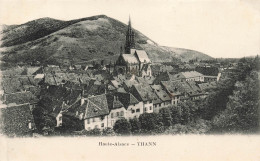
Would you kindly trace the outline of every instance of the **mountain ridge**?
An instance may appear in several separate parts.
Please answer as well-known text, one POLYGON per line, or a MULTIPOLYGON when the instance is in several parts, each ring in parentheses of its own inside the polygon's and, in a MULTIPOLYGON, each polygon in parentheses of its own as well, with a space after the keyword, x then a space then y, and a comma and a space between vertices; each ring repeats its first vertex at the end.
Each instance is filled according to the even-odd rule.
MULTIPOLYGON (((120 52, 120 46, 123 46, 125 42, 125 36, 127 25, 117 20, 104 15, 93 16, 67 21, 58 20, 47 17, 38 19, 19 25, 12 26, 7 26, 5 30, 1 34, 3 35, 1 48, 2 46, 8 50, 3 53, 3 61, 9 63, 17 63, 26 64, 38 61, 42 64, 51 63, 58 64, 62 64, 67 61, 72 64, 84 61, 100 60, 100 58, 110 61, 115 61, 120 52)), ((167 62, 174 58, 180 59, 183 61, 187 61, 194 58, 194 55, 200 59, 212 59, 210 56, 193 50, 161 46, 134 28, 136 44, 137 49, 145 49, 150 58, 153 62, 167 62)))

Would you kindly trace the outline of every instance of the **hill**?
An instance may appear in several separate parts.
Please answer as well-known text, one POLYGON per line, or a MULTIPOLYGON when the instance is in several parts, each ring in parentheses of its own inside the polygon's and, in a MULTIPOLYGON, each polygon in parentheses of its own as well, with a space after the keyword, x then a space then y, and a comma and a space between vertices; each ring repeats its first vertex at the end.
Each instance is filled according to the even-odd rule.
MULTIPOLYGON (((5 26, 1 33, 2 37, 2 42, 1 46, 6 50, 2 54, 2 60, 6 66, 17 64, 31 64, 38 62, 41 64, 63 64, 65 63, 70 64, 83 63, 93 61, 99 61, 103 59, 109 61, 114 61, 118 56, 120 52, 120 46, 124 46, 125 40, 125 35, 127 27, 124 23, 104 15, 95 16, 69 21, 64 21, 47 18, 42 18, 19 25, 5 26)), ((191 50, 167 47, 160 46, 156 43, 135 29, 136 48, 146 50, 149 56, 153 62, 166 62, 170 61, 174 58, 178 58, 184 61, 195 58, 202 59, 210 59, 211 57, 199 52, 191 50)))

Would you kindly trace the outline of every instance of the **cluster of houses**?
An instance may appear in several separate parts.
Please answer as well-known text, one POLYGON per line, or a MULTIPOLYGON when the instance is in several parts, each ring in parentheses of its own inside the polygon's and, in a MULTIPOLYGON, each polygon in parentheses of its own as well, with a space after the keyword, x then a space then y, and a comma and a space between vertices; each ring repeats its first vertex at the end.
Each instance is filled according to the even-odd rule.
POLYGON ((50 117, 54 118, 56 127, 64 126, 67 120, 72 120, 81 125, 82 129, 89 130, 96 128, 103 129, 114 126, 115 122, 119 119, 124 118, 128 119, 137 118, 144 113, 158 113, 160 109, 172 105, 177 105, 181 102, 188 100, 196 101, 204 98, 213 90, 214 90, 221 75, 205 75, 196 71, 190 71, 175 73, 174 68, 160 64, 154 65, 144 50, 135 49, 134 33, 129 22, 126 38, 124 53, 123 48, 111 71, 111 66, 102 66, 95 68, 90 65, 75 65, 65 69, 55 65, 50 65, 43 67, 29 67, 19 73, 21 74, 10 75, 10 71, 3 75, 1 86, 1 112, 7 116, 0 120, 5 125, 5 130, 11 133, 16 133, 23 132, 27 133, 35 129, 35 125, 32 112, 38 106, 42 106, 50 117))

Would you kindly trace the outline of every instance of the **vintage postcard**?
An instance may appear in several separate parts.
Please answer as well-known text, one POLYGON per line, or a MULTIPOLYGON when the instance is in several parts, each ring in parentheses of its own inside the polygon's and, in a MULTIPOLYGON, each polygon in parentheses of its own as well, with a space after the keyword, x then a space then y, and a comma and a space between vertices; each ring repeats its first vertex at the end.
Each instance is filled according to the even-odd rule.
POLYGON ((39 161, 122 160, 131 161, 142 160, 179 160, 183 161, 204 160, 210 161, 237 160, 260 160, 260 139, 259 135, 260 109, 260 4, 259 0, 130 0, 0 0, 0 110, 0 161, 39 161))

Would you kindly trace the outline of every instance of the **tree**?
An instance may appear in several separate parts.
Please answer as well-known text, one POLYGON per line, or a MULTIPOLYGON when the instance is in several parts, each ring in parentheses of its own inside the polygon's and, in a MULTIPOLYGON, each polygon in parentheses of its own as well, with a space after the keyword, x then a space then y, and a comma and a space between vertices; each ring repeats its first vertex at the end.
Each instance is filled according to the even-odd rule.
POLYGON ((181 119, 181 110, 180 106, 170 106, 169 108, 171 113, 172 121, 172 125, 180 123, 181 119))
POLYGON ((246 132, 244 133, 256 132, 257 129, 258 131, 259 125, 258 115, 259 107, 259 101, 260 97, 259 92, 260 86, 257 72, 251 72, 251 74, 244 80, 246 81, 237 82, 235 86, 235 89, 232 96, 229 97, 229 100, 227 104, 227 109, 222 112, 213 119, 213 129, 218 132, 246 132))
POLYGON ((140 133, 141 129, 141 125, 138 119, 136 118, 132 118, 134 119, 130 119, 129 121, 131 125, 131 130, 132 134, 136 134, 140 133))
POLYGON ((129 135, 131 132, 131 124, 124 118, 117 120, 115 123, 113 128, 116 133, 118 134, 125 135, 129 135))
POLYGON ((193 104, 195 103, 189 100, 185 101, 187 102, 182 102, 177 105, 178 109, 179 111, 180 109, 180 123, 182 124, 186 124, 195 119, 196 118, 196 114, 198 109, 197 105, 193 104))
POLYGON ((144 113, 139 116, 139 120, 141 125, 141 129, 143 133, 158 133, 163 132, 163 127, 164 129, 163 125, 162 118, 161 114, 155 113, 144 113))
POLYGON ((172 119, 170 108, 167 107, 165 108, 160 109, 159 113, 161 114, 162 118, 162 120, 164 127, 170 127, 172 125, 173 117, 172 119))

